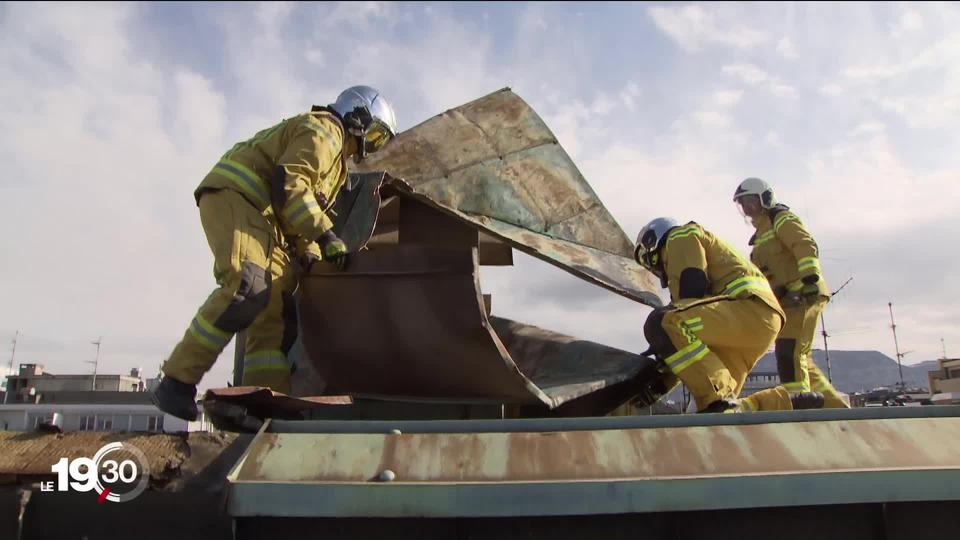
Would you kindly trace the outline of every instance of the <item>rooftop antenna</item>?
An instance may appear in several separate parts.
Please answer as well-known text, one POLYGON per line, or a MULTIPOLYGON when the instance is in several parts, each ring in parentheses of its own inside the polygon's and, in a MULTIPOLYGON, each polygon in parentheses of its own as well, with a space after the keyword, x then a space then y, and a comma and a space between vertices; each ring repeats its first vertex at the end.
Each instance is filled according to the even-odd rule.
POLYGON ((942 359, 946 361, 947 357, 945 346, 944 338, 941 337, 940 342, 941 340, 942 350, 942 359))
POLYGON ((92 341, 91 344, 96 345, 97 349, 96 357, 94 361, 88 361, 86 362, 94 365, 93 377, 92 382, 92 390, 95 391, 96 389, 96 380, 100 349, 102 339, 101 335, 96 341, 92 341))
POLYGON ((902 358, 906 353, 900 353, 896 332, 896 325, 894 321, 892 306, 892 302, 888 302, 891 319, 891 326, 895 343, 895 348, 899 371, 900 379, 900 385, 901 389, 905 388, 902 371, 902 358))
MULTIPOLYGON (((19 335, 19 330, 17 330, 15 336, 12 341, 13 346, 9 365, 9 369, 7 377, 13 376, 13 370, 15 355, 16 348, 19 335)), ((9 387, 9 383, 10 379, 7 379, 8 383, 5 391, 4 398, 4 405, 8 402, 11 391, 9 387)))
MULTIPOLYGON (((828 381, 832 382, 831 364, 830 361, 828 344, 827 339, 829 335, 825 329, 824 310, 820 312, 821 333, 823 337, 825 358, 827 370, 828 381)), ((850 277, 838 289, 830 294, 831 299, 837 294, 848 284, 854 279, 850 277)))

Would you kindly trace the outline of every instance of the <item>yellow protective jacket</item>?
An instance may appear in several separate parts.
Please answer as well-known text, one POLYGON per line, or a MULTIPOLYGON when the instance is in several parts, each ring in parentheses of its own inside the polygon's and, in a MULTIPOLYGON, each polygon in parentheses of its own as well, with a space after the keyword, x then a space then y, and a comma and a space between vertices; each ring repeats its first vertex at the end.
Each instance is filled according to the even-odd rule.
POLYGON ((689 279, 683 274, 698 274, 697 270, 702 271, 706 278, 705 297, 728 296, 738 298, 757 297, 784 317, 783 312, 768 283, 756 266, 744 258, 731 247, 695 222, 672 229, 668 234, 661 252, 663 266, 673 303, 680 309, 699 303, 700 298, 683 298, 680 287, 683 279, 689 279))
POLYGON ((767 278, 774 291, 781 296, 788 291, 798 291, 803 288, 802 278, 816 274, 821 276, 817 284, 819 295, 826 297, 830 296, 829 290, 821 272, 818 256, 818 246, 797 216, 785 206, 779 205, 761 214, 756 224, 757 230, 748 243, 752 246, 751 259, 767 278))
MULTIPOLYGON (((225 153, 195 191, 197 201, 205 189, 229 189, 237 191, 261 212, 274 214, 284 235, 299 237, 298 242, 312 242, 333 226, 326 213, 332 205, 347 176, 347 164, 343 154, 344 135, 340 121, 328 111, 314 111, 286 119, 275 125, 259 132, 249 139, 238 143, 225 153), (278 174, 278 167, 282 167, 284 174, 278 174)), ((305 247, 300 244, 298 252, 305 247)))

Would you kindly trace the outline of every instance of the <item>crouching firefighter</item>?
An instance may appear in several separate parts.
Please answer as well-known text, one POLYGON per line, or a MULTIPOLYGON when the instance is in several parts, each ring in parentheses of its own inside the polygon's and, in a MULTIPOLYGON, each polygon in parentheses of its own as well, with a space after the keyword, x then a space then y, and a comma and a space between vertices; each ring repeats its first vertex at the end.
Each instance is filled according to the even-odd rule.
POLYGON ((671 304, 651 312, 644 326, 645 336, 655 357, 664 364, 663 390, 669 390, 680 380, 688 387, 696 401, 698 413, 820 408, 823 402, 822 395, 810 392, 790 395, 781 385, 738 399, 747 376, 759 359, 772 345, 783 324, 784 314, 762 273, 721 240, 694 222, 681 226, 671 218, 657 218, 644 227, 639 234, 635 251, 636 260, 660 279, 662 286, 670 290, 671 304))
POLYGON ((811 354, 818 318, 831 296, 820 269, 817 244, 798 217, 785 205, 777 203, 772 187, 766 182, 757 178, 747 178, 735 189, 734 200, 742 213, 757 230, 748 243, 752 246, 750 258, 767 278, 786 315, 786 322, 776 341, 775 354, 781 383, 793 394, 812 390, 823 393, 825 400, 824 408, 850 408, 813 360, 811 354))
POLYGON ((164 377, 151 398, 159 409, 183 419, 193 420, 197 417, 196 386, 237 331, 246 330, 242 385, 265 386, 282 393, 290 392, 290 367, 286 356, 295 341, 297 326, 293 296, 297 279, 291 259, 298 258, 307 265, 318 259, 327 260, 344 270, 348 259, 347 246, 334 234, 328 212, 347 177, 347 160, 352 156, 358 163, 366 154, 378 151, 398 133, 393 108, 376 89, 358 85, 343 91, 334 103, 281 121, 230 148, 220 159, 194 192, 206 238, 214 257, 214 275, 218 286, 202 305, 163 367, 164 377), (285 249, 284 239, 297 247, 292 255, 285 249))

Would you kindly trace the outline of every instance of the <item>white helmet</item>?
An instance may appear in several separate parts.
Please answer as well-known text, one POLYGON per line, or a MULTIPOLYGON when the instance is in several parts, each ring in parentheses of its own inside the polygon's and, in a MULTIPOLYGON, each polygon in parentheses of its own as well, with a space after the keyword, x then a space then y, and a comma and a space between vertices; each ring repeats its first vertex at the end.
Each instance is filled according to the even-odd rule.
POLYGON ((398 134, 396 118, 393 108, 377 89, 367 86, 355 86, 345 89, 329 107, 339 114, 346 130, 352 135, 358 138, 358 151, 355 161, 360 162, 366 154, 373 153, 381 149, 393 138, 398 134))
POLYGON ((742 181, 736 190, 733 199, 735 203, 742 197, 750 195, 757 195, 763 208, 768 209, 773 208, 777 203, 772 187, 764 180, 752 177, 742 181))

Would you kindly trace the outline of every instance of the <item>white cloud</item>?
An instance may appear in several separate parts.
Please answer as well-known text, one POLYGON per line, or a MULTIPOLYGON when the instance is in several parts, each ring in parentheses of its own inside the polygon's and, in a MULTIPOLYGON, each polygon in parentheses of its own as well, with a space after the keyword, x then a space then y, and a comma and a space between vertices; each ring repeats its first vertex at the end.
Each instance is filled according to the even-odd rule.
POLYGON ((779 97, 786 98, 795 98, 798 94, 797 90, 793 87, 789 85, 782 83, 777 82, 769 85, 769 90, 775 95, 779 97))
POLYGON ((828 83, 821 86, 818 90, 820 94, 828 96, 836 96, 840 95, 845 92, 845 89, 840 85, 836 83, 828 83))
POLYGON ((727 65, 722 68, 723 73, 737 77, 744 81, 746 84, 757 85, 768 82, 772 79, 768 73, 753 64, 745 63, 743 64, 735 64, 727 65))
POLYGON ((858 125, 849 132, 849 136, 871 135, 876 133, 885 131, 886 127, 884 124, 876 121, 868 121, 870 122, 865 122, 858 125))
POLYGON ((808 164, 811 181, 808 188, 811 193, 829 193, 831 200, 845 202, 844 219, 835 219, 836 206, 830 205, 816 205, 810 211, 822 228, 839 232, 848 229, 850 220, 856 220, 858 235, 880 234, 899 230, 905 222, 917 226, 956 214, 954 201, 960 196, 960 184, 954 180, 960 176, 960 170, 946 169, 923 173, 913 171, 904 164, 883 126, 876 122, 866 122, 853 129, 847 138, 812 156, 808 164))
POLYGON ((746 63, 724 65, 722 69, 723 73, 740 79, 747 84, 760 87, 766 89, 776 96, 784 98, 795 98, 798 94, 797 90, 792 86, 783 82, 778 78, 771 75, 754 64, 746 63))
POLYGON ((695 111, 691 116, 701 125, 707 127, 726 127, 731 124, 731 120, 729 116, 723 113, 715 111, 695 111))
POLYGON ((619 95, 621 101, 629 112, 634 112, 636 109, 636 99, 639 98, 642 92, 638 84, 632 81, 629 81, 619 95))
POLYGON ((722 45, 742 49, 750 49, 766 42, 769 38, 765 33, 739 23, 736 15, 717 10, 711 6, 708 10, 699 5, 687 5, 679 7, 666 7, 660 6, 648 8, 648 12, 658 28, 676 42, 680 47, 689 52, 696 52, 710 45, 722 45))
POLYGON ((896 39, 906 34, 917 31, 922 29, 924 25, 923 17, 916 11, 909 9, 902 13, 896 24, 891 25, 890 35, 896 39))
POLYGON ((325 62, 325 56, 322 50, 318 48, 313 48, 305 51, 304 55, 306 60, 311 63, 319 67, 323 67, 325 62))
POLYGON ((768 131, 763 140, 769 145, 773 147, 778 148, 783 146, 781 137, 779 133, 775 131, 768 131))
POLYGON ((713 97, 718 106, 725 107, 730 107, 739 103, 743 95, 743 90, 722 90, 714 93, 713 97))
POLYGON ((784 58, 790 60, 796 60, 799 56, 795 46, 792 41, 788 36, 785 36, 779 40, 776 48, 777 52, 784 58))

